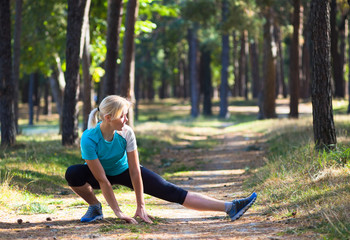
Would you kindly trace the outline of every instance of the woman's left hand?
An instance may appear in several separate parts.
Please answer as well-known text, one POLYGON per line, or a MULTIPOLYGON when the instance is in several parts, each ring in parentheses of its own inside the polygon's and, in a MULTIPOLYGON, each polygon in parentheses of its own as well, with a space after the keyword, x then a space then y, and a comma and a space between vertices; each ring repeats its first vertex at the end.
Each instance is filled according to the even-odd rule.
POLYGON ((152 223, 154 222, 150 219, 154 219, 153 217, 147 214, 145 207, 138 207, 135 213, 134 218, 139 217, 144 221, 147 223, 152 223))

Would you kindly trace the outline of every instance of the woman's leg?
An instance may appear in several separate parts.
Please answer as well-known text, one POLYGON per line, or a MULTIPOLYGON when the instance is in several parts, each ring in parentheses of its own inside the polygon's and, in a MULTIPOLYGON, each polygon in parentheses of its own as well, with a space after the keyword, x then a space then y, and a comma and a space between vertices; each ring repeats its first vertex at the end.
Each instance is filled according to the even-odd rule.
POLYGON ((188 193, 183 204, 186 208, 188 208, 201 211, 220 211, 224 212, 225 210, 225 202, 220 200, 219 200, 209 197, 197 193, 189 192, 188 193))
POLYGON ((78 187, 75 187, 71 186, 71 188, 76 194, 82 198, 90 205, 95 205, 99 203, 99 201, 96 197, 93 191, 93 189, 90 184, 87 183, 82 186, 78 187))
MULTIPOLYGON (((141 167, 141 172, 144 188, 144 192, 155 197, 171 202, 178 203, 188 208, 204 211, 225 211, 225 202, 196 193, 189 192, 167 181, 157 174, 151 171, 144 167, 141 167)), ((129 174, 128 170, 121 174, 120 174, 118 179, 112 180, 114 183, 124 185, 132 189, 132 185, 129 174)))
POLYGON ((69 167, 66 172, 65 177, 68 183, 68 184, 75 193, 81 197, 90 205, 94 205, 99 203, 99 202, 95 195, 93 191, 93 188, 99 188, 98 182, 97 181, 93 176, 87 165, 79 164, 78 165, 74 165, 69 167))

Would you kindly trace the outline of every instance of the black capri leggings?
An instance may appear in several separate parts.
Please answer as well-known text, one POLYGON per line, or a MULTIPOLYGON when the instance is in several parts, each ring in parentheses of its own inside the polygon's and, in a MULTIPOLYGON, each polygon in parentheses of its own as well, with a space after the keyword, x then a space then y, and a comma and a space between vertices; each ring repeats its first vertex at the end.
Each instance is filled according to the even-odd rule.
MULTIPOLYGON (((144 188, 144 193, 148 194, 155 197, 171 202, 183 204, 185 199, 187 195, 187 191, 167 181, 157 174, 153 172, 142 166, 141 167, 141 174, 143 182, 144 188)), ((91 185, 93 189, 100 189, 99 183, 95 178, 87 165, 81 164, 77 164, 69 167, 66 172, 65 177, 70 187, 77 187, 82 186, 87 183, 91 185)), ((115 176, 106 176, 112 185, 116 184, 123 185, 132 189, 133 188, 129 172, 129 169, 120 174, 115 176)))

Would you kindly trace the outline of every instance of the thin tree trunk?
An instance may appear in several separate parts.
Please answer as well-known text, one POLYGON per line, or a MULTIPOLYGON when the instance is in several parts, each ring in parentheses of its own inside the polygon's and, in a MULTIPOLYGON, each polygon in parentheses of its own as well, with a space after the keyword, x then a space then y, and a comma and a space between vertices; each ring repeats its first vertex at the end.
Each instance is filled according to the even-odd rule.
POLYGON ((198 117, 199 113, 198 105, 199 99, 199 88, 198 83, 197 62, 197 26, 192 27, 194 28, 188 30, 189 52, 189 76, 190 86, 191 108, 191 116, 194 117, 198 117))
POLYGON ((34 113, 34 100, 33 102, 34 88, 36 75, 37 74, 33 73, 30 75, 29 82, 28 95, 28 99, 29 117, 29 121, 28 125, 33 125, 34 113))
POLYGON ((333 116, 332 103, 331 80, 330 38, 330 25, 329 2, 322 0, 312 0, 311 6, 312 30, 313 54, 313 75, 312 94, 313 116, 313 122, 314 138, 316 149, 332 149, 336 147, 336 137, 333 116))
POLYGON ((79 86, 79 64, 82 52, 83 39, 84 37, 82 32, 84 17, 88 17, 88 11, 90 7, 90 0, 68 0, 68 10, 67 31, 66 54, 66 85, 64 93, 63 113, 62 120, 62 145, 73 145, 78 144, 78 116, 79 112, 78 108, 79 86))
MULTIPOLYGON (((348 43, 349 47, 348 50, 348 54, 349 58, 348 59, 348 64, 350 68, 350 21, 348 24, 348 43)), ((348 102, 349 101, 347 113, 350 114, 350 72, 349 70, 348 77, 349 81, 348 82, 348 100, 349 98, 348 102)), ((350 6, 350 2, 348 2, 349 4, 350 6)))
POLYGON ((233 33, 233 53, 232 57, 233 59, 233 63, 234 71, 233 69, 234 75, 234 84, 232 90, 232 95, 235 97, 239 95, 239 81, 240 83, 239 74, 239 69, 238 52, 238 41, 235 30, 233 33))
POLYGON ((244 31, 241 32, 240 44, 241 50, 240 48, 239 67, 239 73, 238 81, 239 79, 238 86, 238 96, 242 97, 243 96, 244 96, 245 87, 246 77, 246 53, 245 55, 246 49, 246 36, 244 31))
POLYGON ((264 26, 264 83, 262 87, 262 95, 260 100, 261 102, 261 111, 262 115, 258 118, 276 118, 275 105, 275 95, 276 73, 276 65, 275 60, 277 56, 273 55, 272 48, 275 44, 273 41, 273 34, 272 13, 272 9, 268 8, 265 14, 266 22, 264 26))
POLYGON ((304 18, 307 18, 307 16, 309 16, 307 20, 305 26, 303 30, 304 40, 304 42, 302 50, 302 77, 303 87, 302 98, 306 99, 310 98, 311 94, 311 66, 312 66, 310 54, 311 52, 311 34, 310 29, 311 31, 310 16, 310 10, 308 14, 306 14, 306 9, 310 9, 309 4, 307 4, 304 9, 304 18))
POLYGON ((212 114, 212 109, 211 94, 212 90, 211 71, 210 65, 211 59, 211 53, 209 50, 205 49, 201 51, 200 66, 200 79, 201 79, 203 83, 202 87, 203 95, 203 115, 207 116, 211 116, 212 114))
POLYGON ((88 123, 89 113, 91 112, 92 106, 92 85, 91 81, 92 81, 89 69, 90 69, 91 62, 90 49, 89 51, 90 42, 89 21, 87 17, 85 25, 84 23, 85 39, 83 51, 82 65, 83 75, 83 130, 87 129, 88 123))
POLYGON ((257 47, 255 39, 253 42, 250 42, 249 47, 250 63, 251 67, 252 81, 252 94, 253 98, 257 98, 260 90, 261 89, 260 82, 260 70, 259 65, 258 52, 257 47))
POLYGON ((105 65, 105 78, 103 82, 103 94, 102 98, 106 97, 104 96, 115 94, 115 89, 116 91, 118 83, 117 62, 119 50, 119 36, 122 17, 122 0, 108 0, 108 16, 107 20, 108 24, 107 31, 107 51, 105 65))
MULTIPOLYGON (((229 55, 229 37, 227 33, 222 33, 222 46, 221 61, 222 65, 221 72, 220 95, 220 108, 219 117, 222 118, 227 118, 229 117, 228 106, 228 77, 229 55)), ((224 23, 227 21, 228 9, 228 4, 227 0, 223 0, 222 3, 222 23, 224 23)))
POLYGON ((341 63, 341 58, 338 47, 338 36, 339 32, 337 28, 336 19, 337 9, 337 5, 336 0, 331 0, 330 25, 331 23, 331 48, 332 64, 333 68, 334 88, 334 97, 344 98, 345 92, 344 80, 343 71, 343 67, 341 63))
POLYGON ((16 130, 14 106, 14 85, 12 77, 11 41, 11 30, 10 7, 10 0, 1 0, 0 3, 0 70, 0 108, 1 130, 1 146, 10 146, 15 144, 16 138, 16 130))
POLYGON ((50 93, 50 84, 48 79, 45 79, 44 92, 44 98, 45 106, 44 104, 43 114, 46 115, 50 116, 52 113, 52 105, 51 103, 52 101, 50 93))
POLYGON ((180 59, 178 63, 179 73, 179 97, 184 99, 186 95, 185 91, 186 87, 185 82, 185 65, 184 60, 183 60, 180 55, 180 59))
POLYGON ((15 18, 14 37, 13 52, 14 56, 13 57, 13 70, 14 92, 14 104, 15 120, 16 132, 19 133, 18 122, 18 106, 19 92, 18 94, 19 88, 18 84, 19 80, 19 76, 20 58, 20 46, 21 48, 20 40, 22 25, 22 10, 23 0, 16 0, 16 13, 15 18))
POLYGON ((300 56, 299 47, 299 38, 300 16, 300 0, 293 0, 293 5, 294 9, 293 16, 293 36, 291 44, 290 53, 290 62, 291 60, 290 69, 290 118, 298 118, 299 113, 298 109, 299 99, 300 76, 299 69, 299 54, 300 56))
MULTIPOLYGON (((126 21, 125 25, 126 29, 123 46, 123 58, 122 67, 121 90, 121 95, 133 102, 135 102, 134 86, 135 76, 135 45, 134 41, 135 29, 135 24, 138 14, 138 8, 139 0, 129 0, 127 6, 126 21)), ((134 124, 134 118, 133 109, 130 107, 128 116, 129 120, 129 124, 132 128, 134 124)))

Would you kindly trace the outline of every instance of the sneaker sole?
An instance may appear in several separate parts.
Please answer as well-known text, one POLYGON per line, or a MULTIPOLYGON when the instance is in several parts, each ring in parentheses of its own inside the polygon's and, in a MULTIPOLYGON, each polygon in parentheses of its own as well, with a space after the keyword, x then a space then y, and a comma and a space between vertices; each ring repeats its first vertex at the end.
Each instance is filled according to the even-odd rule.
POLYGON ((102 220, 103 219, 103 215, 99 215, 91 219, 81 219, 81 222, 92 222, 98 220, 102 220))
POLYGON ((240 218, 252 205, 256 200, 257 199, 257 195, 255 195, 255 196, 248 205, 247 205, 237 213, 231 218, 231 221, 234 221, 240 218))

